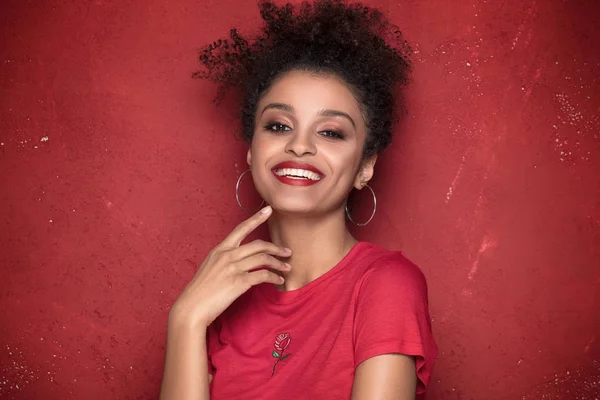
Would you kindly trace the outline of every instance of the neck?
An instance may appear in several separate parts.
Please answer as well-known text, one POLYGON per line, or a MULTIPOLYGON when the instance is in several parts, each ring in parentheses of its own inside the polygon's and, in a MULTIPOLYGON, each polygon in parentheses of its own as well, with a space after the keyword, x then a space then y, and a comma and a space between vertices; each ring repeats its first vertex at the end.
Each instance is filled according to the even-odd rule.
POLYGON ((312 217, 284 214, 274 212, 269 221, 269 230, 271 241, 278 245, 287 247, 292 250, 292 255, 288 261, 292 266, 291 271, 284 274, 285 282, 281 290, 295 290, 318 278, 336 265, 350 250, 358 242, 348 231, 346 227, 344 210, 342 208, 330 214, 312 217))

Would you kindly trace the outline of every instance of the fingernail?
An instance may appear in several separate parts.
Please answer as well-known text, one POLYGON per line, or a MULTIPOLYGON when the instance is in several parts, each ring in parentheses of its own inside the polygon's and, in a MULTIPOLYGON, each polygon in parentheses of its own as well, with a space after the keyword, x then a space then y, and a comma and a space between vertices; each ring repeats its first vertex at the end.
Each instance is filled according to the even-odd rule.
POLYGON ((289 248, 284 248, 284 252, 287 253, 291 254, 292 250, 289 248))
POLYGON ((279 278, 279 281, 282 283, 284 283, 285 280, 284 279, 281 275, 279 278))
POLYGON ((289 263, 284 263, 285 266, 289 269, 293 268, 292 267, 289 263))
POLYGON ((264 207, 261 211, 262 214, 266 214, 270 212, 271 211, 271 207, 269 206, 265 206, 267 207, 264 207))

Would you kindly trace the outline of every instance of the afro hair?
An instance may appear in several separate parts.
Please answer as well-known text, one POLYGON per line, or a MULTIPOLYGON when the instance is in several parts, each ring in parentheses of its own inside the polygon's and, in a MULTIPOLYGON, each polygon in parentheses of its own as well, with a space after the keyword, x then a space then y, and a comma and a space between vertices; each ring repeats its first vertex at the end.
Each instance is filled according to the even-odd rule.
POLYGON ((390 144, 394 120, 404 111, 404 101, 400 89, 408 83, 410 73, 409 48, 397 26, 391 24, 379 10, 356 3, 347 3, 342 0, 316 0, 295 6, 289 3, 279 7, 270 1, 259 1, 259 9, 264 25, 256 37, 244 37, 235 29, 231 29, 228 39, 220 39, 202 49, 199 56, 201 67, 192 77, 212 80, 220 86, 216 100, 221 101, 229 89, 237 90, 242 96, 241 112, 242 135, 246 140, 251 141, 255 126, 256 107, 262 96, 279 77, 292 70, 300 70, 336 76, 345 82, 360 104, 368 133, 363 152, 363 158, 379 153, 390 144))

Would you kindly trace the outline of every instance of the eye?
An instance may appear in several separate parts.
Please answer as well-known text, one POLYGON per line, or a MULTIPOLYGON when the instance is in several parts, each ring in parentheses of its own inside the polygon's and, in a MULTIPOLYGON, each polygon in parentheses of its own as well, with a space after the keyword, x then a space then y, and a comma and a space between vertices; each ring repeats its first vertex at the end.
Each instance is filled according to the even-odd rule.
POLYGON ((344 139, 344 135, 340 132, 335 130, 327 130, 323 131, 320 131, 319 134, 328 138, 333 139, 339 140, 344 139))
POLYGON ((280 123, 270 123, 265 126, 265 130, 273 132, 281 132, 290 131, 291 129, 290 127, 284 124, 280 123))

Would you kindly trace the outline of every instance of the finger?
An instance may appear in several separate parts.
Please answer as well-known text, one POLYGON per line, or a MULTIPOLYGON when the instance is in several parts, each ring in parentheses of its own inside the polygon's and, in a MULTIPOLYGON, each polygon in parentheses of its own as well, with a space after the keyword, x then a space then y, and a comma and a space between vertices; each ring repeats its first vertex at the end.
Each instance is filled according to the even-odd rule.
POLYGON ((287 257, 291 256, 291 250, 274 244, 273 243, 261 240, 256 240, 239 247, 239 248, 234 251, 232 255, 235 259, 240 260, 253 255, 261 253, 265 253, 280 257, 287 257))
POLYGON ((290 265, 279 260, 272 256, 265 253, 260 253, 243 259, 235 263, 236 267, 241 271, 246 272, 259 268, 263 267, 267 267, 269 268, 287 272, 291 269, 290 265))
POLYGON ((251 217, 240 224, 228 235, 222 243, 223 246, 230 248, 238 247, 241 242, 254 230, 268 219, 272 212, 272 208, 268 206, 262 209, 256 213, 251 217))
POLYGON ((284 283, 284 278, 277 274, 268 270, 261 270, 257 271, 251 272, 246 275, 247 283, 253 286, 263 283, 270 283, 280 285, 284 283))

